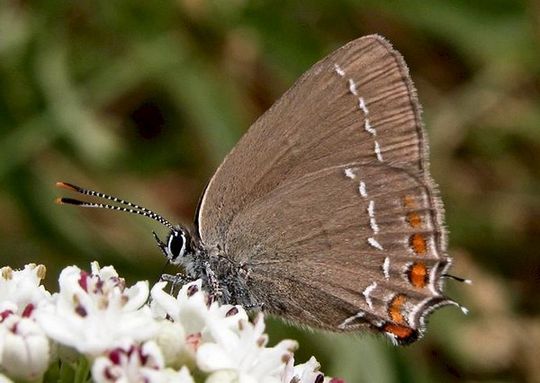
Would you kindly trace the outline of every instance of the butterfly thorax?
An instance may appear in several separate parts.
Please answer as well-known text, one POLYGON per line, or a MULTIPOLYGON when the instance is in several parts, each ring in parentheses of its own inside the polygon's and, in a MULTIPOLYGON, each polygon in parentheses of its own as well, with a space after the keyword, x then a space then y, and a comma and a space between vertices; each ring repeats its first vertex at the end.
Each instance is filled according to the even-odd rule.
POLYGON ((249 291, 249 270, 233 261, 224 251, 216 247, 205 246, 201 241, 193 236, 184 227, 176 227, 170 233, 164 248, 164 252, 171 263, 184 269, 184 275, 173 276, 175 283, 182 284, 186 282, 201 279, 203 288, 210 293, 211 298, 223 304, 238 304, 248 308, 261 306, 252 296, 249 291))
POLYGON ((239 304, 246 308, 251 308, 259 305, 250 293, 249 282, 249 274, 247 270, 234 262, 226 255, 219 252, 216 254, 207 255, 207 259, 201 258, 194 259, 195 267, 201 271, 194 276, 202 279, 204 284, 212 296, 223 304, 239 304), (202 263, 202 266, 197 265, 202 263))

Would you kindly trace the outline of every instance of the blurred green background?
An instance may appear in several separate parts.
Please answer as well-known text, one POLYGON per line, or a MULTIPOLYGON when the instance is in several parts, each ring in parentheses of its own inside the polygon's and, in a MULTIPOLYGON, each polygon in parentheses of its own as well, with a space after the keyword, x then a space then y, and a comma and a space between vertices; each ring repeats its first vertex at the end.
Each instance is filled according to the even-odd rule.
POLYGON ((54 182, 62 179, 123 197, 163 213, 172 220, 190 224, 200 192, 218 164, 250 124, 272 104, 310 65, 344 43, 371 32, 387 36, 406 58, 420 95, 431 145, 432 172, 440 187, 446 206, 454 273, 474 280, 473 286, 448 282, 448 293, 471 309, 469 317, 450 307, 432 315, 426 338, 407 348, 394 348, 384 338, 365 335, 352 337, 297 330, 274 320, 269 324, 273 342, 288 336, 300 339, 299 362, 315 354, 325 373, 345 378, 349 382, 540 382, 540 4, 536 1, 489 0, 329 1, 294 2, 233 0, 121 1, 1 1, 0 8, 0 262, 17 268, 29 262, 44 263, 48 269, 47 284, 54 290, 59 269, 71 264, 87 268, 91 260, 114 265, 127 279, 156 279, 164 262, 150 233, 153 228, 166 235, 166 231, 147 219, 110 212, 82 210, 53 204, 54 196, 67 193, 54 189, 54 182))

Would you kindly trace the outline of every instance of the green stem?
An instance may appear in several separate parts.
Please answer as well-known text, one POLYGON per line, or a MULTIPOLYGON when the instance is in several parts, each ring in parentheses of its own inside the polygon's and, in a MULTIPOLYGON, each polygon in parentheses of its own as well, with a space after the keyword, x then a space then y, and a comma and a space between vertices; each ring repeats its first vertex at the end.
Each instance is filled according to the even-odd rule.
POLYGON ((77 368, 76 368, 73 382, 76 383, 83 383, 87 382, 90 370, 90 365, 89 361, 85 358, 81 357, 78 362, 77 368))

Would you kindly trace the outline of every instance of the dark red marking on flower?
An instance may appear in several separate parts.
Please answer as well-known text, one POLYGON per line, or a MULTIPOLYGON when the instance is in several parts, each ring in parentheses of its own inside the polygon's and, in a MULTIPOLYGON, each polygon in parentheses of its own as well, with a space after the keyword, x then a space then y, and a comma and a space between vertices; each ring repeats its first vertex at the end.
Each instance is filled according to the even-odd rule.
POLYGON ((86 292, 88 291, 88 273, 85 271, 81 271, 79 280, 78 281, 79 284, 82 289, 86 292))
POLYGON ((190 297, 192 296, 199 291, 198 286, 194 284, 188 287, 187 292, 188 297, 190 297))
POLYGON ((22 317, 26 317, 26 318, 30 317, 35 308, 35 307, 32 303, 28 303, 30 304, 27 304, 22 313, 22 317))
POLYGON ((94 292, 97 293, 101 293, 103 292, 103 288, 104 282, 102 279, 98 279, 98 280, 95 285, 95 289, 94 292))
POLYGON ((121 360, 121 355, 123 352, 123 350, 119 348, 115 348, 117 349, 113 349, 109 354, 109 358, 113 364, 118 365, 120 364, 121 360))
POLYGON ((192 334, 191 334, 186 337, 186 342, 192 349, 196 351, 200 345, 202 336, 200 332, 192 334))
POLYGON ((257 339, 256 343, 258 347, 264 347, 266 344, 268 340, 265 336, 262 336, 257 339))
POLYGON ((106 367, 104 373, 105 376, 108 381, 116 381, 118 377, 113 374, 110 367, 106 367))
POLYGON ((323 383, 324 379, 324 375, 323 374, 319 374, 316 378, 314 382, 315 383, 323 383))
POLYGON ((236 315, 239 312, 237 307, 232 307, 232 308, 228 310, 225 316, 228 317, 236 315))
POLYGON ((282 355, 281 360, 284 364, 287 364, 291 358, 293 356, 289 353, 286 353, 282 355))
POLYGON ((88 313, 87 312, 85 308, 80 304, 78 304, 75 308, 75 312, 81 316, 82 317, 86 317, 88 313))
POLYGON ((148 361, 148 355, 144 354, 142 348, 138 348, 138 354, 141 365, 146 365, 148 361))
POLYGON ((13 314, 13 311, 9 310, 5 310, 0 313, 0 323, 2 322, 8 317, 13 314))

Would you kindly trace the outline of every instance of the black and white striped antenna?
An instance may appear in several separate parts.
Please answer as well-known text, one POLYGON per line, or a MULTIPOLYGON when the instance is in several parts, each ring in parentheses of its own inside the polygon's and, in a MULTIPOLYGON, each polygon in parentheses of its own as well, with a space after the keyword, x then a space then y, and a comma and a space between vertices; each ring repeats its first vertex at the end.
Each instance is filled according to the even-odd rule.
POLYGON ((122 199, 96 191, 87 189, 65 182, 57 182, 55 186, 61 188, 76 192, 80 194, 109 200, 124 206, 119 206, 103 203, 90 202, 72 198, 60 197, 54 201, 58 204, 64 204, 73 205, 86 208, 99 208, 119 211, 136 214, 150 218, 162 224, 172 230, 174 229, 173 225, 166 219, 160 215, 146 208, 122 199))

